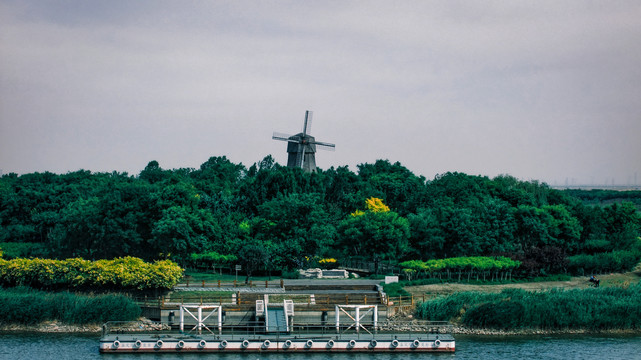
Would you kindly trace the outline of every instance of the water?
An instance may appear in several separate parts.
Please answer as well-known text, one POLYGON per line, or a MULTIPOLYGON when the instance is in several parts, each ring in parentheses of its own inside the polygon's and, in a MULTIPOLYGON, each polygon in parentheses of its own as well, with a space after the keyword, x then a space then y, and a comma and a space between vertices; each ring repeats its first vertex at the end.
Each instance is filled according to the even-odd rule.
MULTIPOLYGON (((631 336, 587 336, 583 335, 567 336, 486 337, 457 335, 457 350, 455 354, 412 354, 411 359, 435 359, 439 360, 450 359, 456 360, 469 359, 517 359, 521 360, 540 359, 641 359, 641 335, 631 336)), ((20 360, 25 359, 31 360, 50 359, 60 360, 75 359, 127 360, 131 359, 148 360, 156 359, 163 360, 179 359, 184 360, 212 358, 232 360, 277 359, 308 360, 333 359, 338 360, 352 360, 370 359, 375 360, 392 359, 405 360, 411 357, 405 354, 225 354, 220 355, 204 354, 109 354, 101 355, 98 351, 98 336, 71 334, 5 334, 0 334, 0 359, 20 360)))

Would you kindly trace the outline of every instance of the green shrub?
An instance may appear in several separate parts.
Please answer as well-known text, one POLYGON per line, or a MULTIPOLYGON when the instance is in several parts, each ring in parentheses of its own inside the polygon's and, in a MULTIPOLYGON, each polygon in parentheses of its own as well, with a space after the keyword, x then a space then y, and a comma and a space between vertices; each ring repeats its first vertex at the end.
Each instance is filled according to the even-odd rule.
POLYGON ((214 265, 227 265, 236 263, 238 259, 235 255, 231 254, 229 255, 221 254, 215 251, 208 251, 210 252, 198 253, 191 253, 189 257, 190 262, 197 268, 210 268, 214 265))
POLYGON ((292 270, 282 270, 281 275, 282 278, 287 279, 299 279, 300 277, 300 272, 296 269, 292 270))
POLYGON ((383 290, 386 294, 389 297, 410 296, 412 295, 403 288, 404 287, 402 283, 390 283, 392 284, 387 284, 383 285, 383 290))
POLYGON ((592 255, 585 254, 581 254, 569 257, 569 271, 574 274, 582 275, 589 274, 596 274, 610 272, 627 272, 632 270, 638 264, 641 259, 641 252, 635 250, 631 251, 625 250, 621 250, 604 253, 600 253, 592 255))

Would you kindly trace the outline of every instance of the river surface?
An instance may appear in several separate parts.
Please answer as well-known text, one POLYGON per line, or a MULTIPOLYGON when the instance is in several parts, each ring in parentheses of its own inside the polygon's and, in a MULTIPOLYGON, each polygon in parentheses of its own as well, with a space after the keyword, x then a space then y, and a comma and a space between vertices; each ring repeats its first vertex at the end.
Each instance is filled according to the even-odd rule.
MULTIPOLYGON (((540 359, 641 359, 641 335, 629 336, 588 336, 584 335, 564 336, 483 337, 479 336, 457 335, 456 354, 412 354, 410 359, 435 359, 439 360, 450 359, 517 359, 521 360, 540 359)), ((224 354, 220 355, 202 354, 99 354, 98 349, 99 337, 94 335, 62 334, 32 334, 0 333, 0 359, 18 360, 23 359, 33 360, 48 359, 62 360, 67 359, 86 359, 119 360, 137 359, 142 360, 152 359, 169 360, 179 359, 184 360, 213 358, 230 360, 267 359, 317 360, 324 359, 347 360, 369 359, 374 360, 391 359, 406 360, 410 357, 406 354, 224 354)))

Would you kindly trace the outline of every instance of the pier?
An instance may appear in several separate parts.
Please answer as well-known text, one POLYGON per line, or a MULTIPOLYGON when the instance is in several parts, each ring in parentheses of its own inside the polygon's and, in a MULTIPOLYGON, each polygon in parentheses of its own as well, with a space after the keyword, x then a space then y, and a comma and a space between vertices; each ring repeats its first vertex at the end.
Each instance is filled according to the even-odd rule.
POLYGON ((448 330, 447 323, 431 323, 432 331, 390 331, 362 328, 358 332, 355 326, 339 326, 339 331, 333 326, 303 325, 293 326, 289 329, 279 328, 266 332, 264 325, 248 326, 223 326, 218 329, 214 327, 200 334, 196 331, 186 332, 174 331, 157 323, 148 323, 142 327, 137 323, 106 323, 100 342, 100 352, 105 354, 112 353, 216 353, 234 352, 239 353, 272 352, 427 352, 450 353, 455 351, 455 340, 448 330))

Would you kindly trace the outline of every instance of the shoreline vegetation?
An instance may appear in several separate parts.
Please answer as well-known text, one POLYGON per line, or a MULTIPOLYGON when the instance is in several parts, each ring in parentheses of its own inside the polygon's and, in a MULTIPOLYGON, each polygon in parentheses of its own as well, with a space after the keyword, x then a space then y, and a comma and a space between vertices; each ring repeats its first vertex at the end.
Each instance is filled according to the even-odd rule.
MULTIPOLYGON (((578 277, 556 281, 513 284, 495 284, 481 285, 450 283, 408 286, 403 288, 415 295, 422 293, 433 293, 428 300, 418 302, 414 311, 405 310, 380 323, 380 331, 427 331, 431 326, 426 324, 427 320, 448 321, 453 325, 450 329, 453 334, 480 336, 522 336, 592 334, 641 335, 641 285, 638 272, 605 275, 601 278, 603 286, 599 288, 586 287, 586 279, 578 277)), ((126 296, 101 294, 95 295, 64 292, 50 292, 23 287, 6 289, 0 288, 0 305, 7 315, 0 322, 0 333, 14 332, 35 333, 73 333, 100 334, 104 320, 113 320, 117 312, 123 321, 134 321, 136 328, 157 328, 158 324, 140 317, 139 309, 126 296), (123 317, 122 309, 128 309, 127 315, 123 317)))

